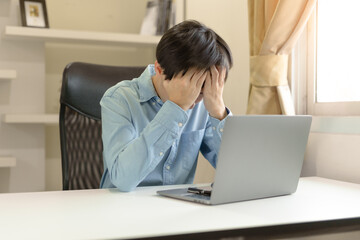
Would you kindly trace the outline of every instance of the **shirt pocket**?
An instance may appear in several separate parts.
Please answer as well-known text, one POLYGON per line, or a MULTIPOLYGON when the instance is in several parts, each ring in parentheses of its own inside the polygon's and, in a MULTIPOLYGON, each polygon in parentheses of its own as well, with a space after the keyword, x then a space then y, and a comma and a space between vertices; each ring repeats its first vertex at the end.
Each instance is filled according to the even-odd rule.
POLYGON ((178 158, 181 163, 182 167, 187 170, 191 170, 193 168, 197 161, 196 162, 199 152, 200 148, 203 138, 205 130, 206 129, 202 129, 202 130, 187 132, 182 133, 179 144, 179 148, 177 160, 178 158))

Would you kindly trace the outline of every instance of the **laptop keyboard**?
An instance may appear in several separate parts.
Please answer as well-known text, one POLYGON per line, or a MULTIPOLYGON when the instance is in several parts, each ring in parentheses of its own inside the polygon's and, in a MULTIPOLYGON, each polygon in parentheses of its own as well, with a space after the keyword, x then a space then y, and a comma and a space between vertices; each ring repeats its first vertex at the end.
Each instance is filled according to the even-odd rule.
POLYGON ((189 194, 185 195, 196 199, 203 200, 210 200, 210 196, 203 195, 197 194, 189 194))

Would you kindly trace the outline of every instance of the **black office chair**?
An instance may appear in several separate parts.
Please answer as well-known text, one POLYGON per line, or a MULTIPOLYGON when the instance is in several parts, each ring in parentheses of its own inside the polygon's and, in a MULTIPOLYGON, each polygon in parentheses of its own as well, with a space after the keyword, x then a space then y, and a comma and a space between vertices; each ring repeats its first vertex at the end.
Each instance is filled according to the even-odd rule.
POLYGON ((108 88, 123 80, 130 80, 141 75, 146 67, 125 67, 109 66, 77 62, 74 62, 67 65, 63 73, 63 77, 60 100, 60 117, 59 115, 62 166, 63 186, 63 190, 88 189, 98 189, 103 171, 103 165, 101 129, 101 108, 99 103, 103 95, 108 88))

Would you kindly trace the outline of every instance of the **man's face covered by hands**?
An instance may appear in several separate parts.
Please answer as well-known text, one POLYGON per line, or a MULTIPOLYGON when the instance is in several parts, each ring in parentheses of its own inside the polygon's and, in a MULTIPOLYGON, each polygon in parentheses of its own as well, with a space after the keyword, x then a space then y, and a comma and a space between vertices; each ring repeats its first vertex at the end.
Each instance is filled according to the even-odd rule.
POLYGON ((202 69, 190 68, 186 73, 182 72, 175 74, 171 80, 165 79, 165 76, 162 76, 163 89, 165 90, 165 100, 171 100, 184 110, 192 109, 195 105, 204 100, 204 104, 210 115, 219 119, 223 119, 226 115, 225 106, 223 100, 223 92, 226 73, 226 68, 222 66, 211 66, 209 70, 202 69))

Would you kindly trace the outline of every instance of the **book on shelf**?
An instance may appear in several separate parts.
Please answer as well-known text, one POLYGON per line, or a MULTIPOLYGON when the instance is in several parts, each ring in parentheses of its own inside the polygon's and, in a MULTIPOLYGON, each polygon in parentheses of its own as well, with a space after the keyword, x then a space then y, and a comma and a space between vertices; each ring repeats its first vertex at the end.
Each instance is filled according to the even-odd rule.
POLYGON ((174 26, 175 20, 175 13, 176 7, 172 0, 148 0, 146 8, 146 13, 141 26, 140 34, 145 35, 161 35, 165 33, 170 27, 174 26))

